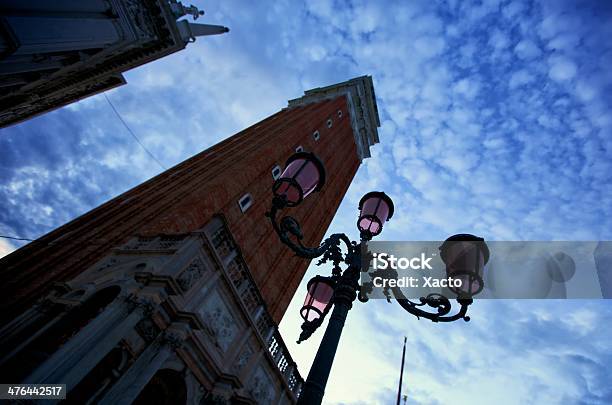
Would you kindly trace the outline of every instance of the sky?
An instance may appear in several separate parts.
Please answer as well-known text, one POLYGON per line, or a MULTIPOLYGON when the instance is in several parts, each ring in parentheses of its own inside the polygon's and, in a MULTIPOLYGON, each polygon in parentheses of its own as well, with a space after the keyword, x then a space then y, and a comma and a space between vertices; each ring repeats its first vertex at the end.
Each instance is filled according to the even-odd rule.
MULTIPOLYGON (((355 239, 356 206, 364 190, 385 190, 393 199, 397 210, 378 240, 441 240, 458 232, 474 233, 488 240, 612 240, 612 98, 612 3, 603 1, 397 1, 306 1, 242 2, 228 1, 193 2, 207 13, 201 21, 229 26, 230 34, 200 38, 183 51, 126 73, 127 85, 106 93, 133 131, 166 168, 177 163, 285 107, 288 100, 300 96, 304 90, 340 82, 364 74, 372 75, 381 119, 380 142, 360 168, 328 232, 345 232, 355 239)), ((356 302, 348 318, 325 394, 325 404, 386 404, 395 402, 403 337, 408 337, 403 391, 409 404, 612 404, 612 306, 604 300, 478 301, 470 308, 471 323, 434 324, 406 313, 397 304, 373 300, 365 304, 356 302)), ((0 131, 0 234, 35 238, 163 171, 142 149, 119 122, 102 94, 0 131)), ((306 280, 322 270, 311 265, 279 328, 305 378, 324 330, 296 346, 306 280)), ((6 254, 21 244, 0 239, 0 254, 6 254)))

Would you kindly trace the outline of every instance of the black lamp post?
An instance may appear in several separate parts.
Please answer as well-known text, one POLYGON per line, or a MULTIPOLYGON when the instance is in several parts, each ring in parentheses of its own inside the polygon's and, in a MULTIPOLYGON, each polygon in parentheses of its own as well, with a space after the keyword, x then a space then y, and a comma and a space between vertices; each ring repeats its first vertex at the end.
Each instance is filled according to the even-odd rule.
MULTIPOLYGON (((302 244, 303 235, 299 223, 291 216, 283 216, 279 221, 277 217, 282 208, 298 206, 312 192, 320 190, 325 181, 325 169, 320 160, 312 153, 300 152, 290 157, 280 178, 275 181, 273 188, 272 208, 267 214, 282 243, 288 246, 300 257, 309 259, 320 258, 317 264, 331 262, 333 266, 331 277, 316 276, 307 283, 308 292, 300 314, 304 320, 298 343, 309 338, 321 324, 333 305, 333 310, 327 327, 297 404, 313 405, 321 402, 347 314, 358 295, 360 301, 366 302, 374 287, 370 281, 359 285, 359 279, 362 266, 362 242, 366 242, 381 233, 384 223, 390 219, 394 212, 393 201, 383 192, 370 192, 363 196, 359 204, 360 215, 357 224, 360 234, 360 243, 352 241, 343 233, 331 235, 317 247, 307 247, 302 244), (340 246, 343 242, 348 252, 343 255, 340 246), (348 266, 342 271, 340 264, 348 266)), ((473 301, 471 297, 483 289, 482 272, 490 254, 483 239, 465 233, 449 238, 440 248, 440 255, 446 266, 447 275, 461 279, 466 285, 452 291, 458 295, 457 301, 460 307, 457 313, 449 316, 452 306, 450 300, 441 294, 431 294, 415 302, 405 298, 400 288, 391 288, 384 290, 390 302, 390 289, 398 302, 404 309, 418 318, 423 317, 436 322, 448 322, 460 319, 468 321, 467 308, 473 301), (433 312, 425 311, 425 306, 432 308, 433 312)), ((384 270, 384 277, 398 277, 394 270, 384 270)))

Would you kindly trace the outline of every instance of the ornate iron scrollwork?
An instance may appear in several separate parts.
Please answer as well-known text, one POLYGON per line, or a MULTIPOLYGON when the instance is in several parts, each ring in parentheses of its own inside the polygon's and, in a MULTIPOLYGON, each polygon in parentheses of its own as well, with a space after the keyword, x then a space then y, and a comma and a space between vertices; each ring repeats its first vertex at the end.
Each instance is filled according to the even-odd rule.
MULTIPOLYGON (((368 302, 368 296, 373 290, 373 282, 367 282, 359 285, 360 272, 365 271, 362 267, 362 262, 367 265, 371 257, 363 242, 369 241, 373 236, 367 232, 361 232, 361 243, 354 242, 344 234, 332 234, 317 247, 306 247, 302 242, 304 236, 299 223, 295 218, 286 215, 278 222, 277 218, 278 212, 288 205, 281 197, 275 196, 272 202, 272 209, 266 213, 282 243, 286 245, 294 251, 297 256, 309 259, 319 258, 317 266, 328 262, 333 263, 332 277, 339 283, 349 287, 358 293, 358 299, 362 302, 368 302), (343 242, 348 252, 343 255, 341 247, 343 242), (349 266, 342 272, 341 263, 349 266)), ((382 290, 389 303, 394 298, 402 308, 418 318, 425 318, 435 322, 449 322, 461 319, 468 322, 471 318, 466 315, 469 306, 474 301, 470 298, 460 298, 456 300, 460 307, 455 315, 450 315, 453 305, 448 298, 440 294, 430 294, 416 302, 407 299, 399 287, 386 287, 382 290)), ((298 343, 309 338, 312 334, 322 323, 325 315, 313 321, 305 321, 302 325, 302 331, 299 338, 298 343)), ((378 270, 370 275, 382 275, 386 277, 397 277, 395 270, 378 270)))

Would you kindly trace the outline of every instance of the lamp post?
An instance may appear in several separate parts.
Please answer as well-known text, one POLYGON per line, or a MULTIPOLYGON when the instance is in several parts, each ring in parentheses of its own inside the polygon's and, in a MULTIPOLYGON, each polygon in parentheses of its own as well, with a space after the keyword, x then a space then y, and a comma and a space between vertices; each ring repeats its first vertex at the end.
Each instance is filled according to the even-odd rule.
MULTIPOLYGON (((306 299, 300 313, 304 321, 298 343, 308 339, 321 324, 333 306, 333 311, 298 402, 305 405, 320 404, 347 315, 355 299, 366 302, 373 287, 371 282, 359 286, 359 279, 362 268, 362 249, 365 243, 381 233, 385 222, 393 217, 394 207, 392 200, 383 192, 376 191, 365 194, 359 204, 360 213, 357 224, 360 235, 360 242, 351 241, 344 233, 333 234, 316 247, 307 247, 302 244, 303 235, 299 223, 293 217, 287 216, 277 219, 283 209, 299 205, 305 198, 323 187, 325 180, 325 170, 321 161, 313 153, 299 152, 289 158, 281 175, 274 183, 271 210, 266 213, 281 242, 293 250, 297 256, 307 259, 319 258, 318 265, 329 262, 333 264, 332 273, 330 277, 316 276, 308 282, 306 299), (340 247, 343 243, 347 252, 343 255, 340 247), (347 267, 342 271, 341 263, 347 267)), ((440 294, 430 294, 416 302, 406 299, 400 288, 395 287, 384 290, 390 302, 390 290, 402 308, 418 318, 422 317, 437 322, 449 322, 459 319, 470 320, 466 314, 468 307, 473 301, 471 297, 483 289, 482 272, 490 254, 483 239, 467 234, 451 236, 440 248, 440 255, 446 266, 447 275, 459 278, 467 283, 465 287, 453 290, 458 296, 457 301, 460 307, 456 314, 450 316, 452 305, 449 299, 440 294), (433 312, 425 311, 427 307, 433 308, 433 312)), ((384 277, 398 277, 394 269, 384 270, 384 277)))

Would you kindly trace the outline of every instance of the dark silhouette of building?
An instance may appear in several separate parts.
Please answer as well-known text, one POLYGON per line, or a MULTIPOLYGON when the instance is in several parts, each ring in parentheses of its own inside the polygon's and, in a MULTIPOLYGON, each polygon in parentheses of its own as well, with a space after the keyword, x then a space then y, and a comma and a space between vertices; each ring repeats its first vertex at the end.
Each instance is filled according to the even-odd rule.
POLYGON ((0 127, 7 126, 126 83, 122 73, 128 70, 184 49, 188 42, 193 42, 197 36, 219 34, 229 31, 225 27, 213 25, 199 24, 177 19, 187 15, 197 18, 204 13, 192 6, 186 7, 175 0, 3 0, 0 4, 0 127))

